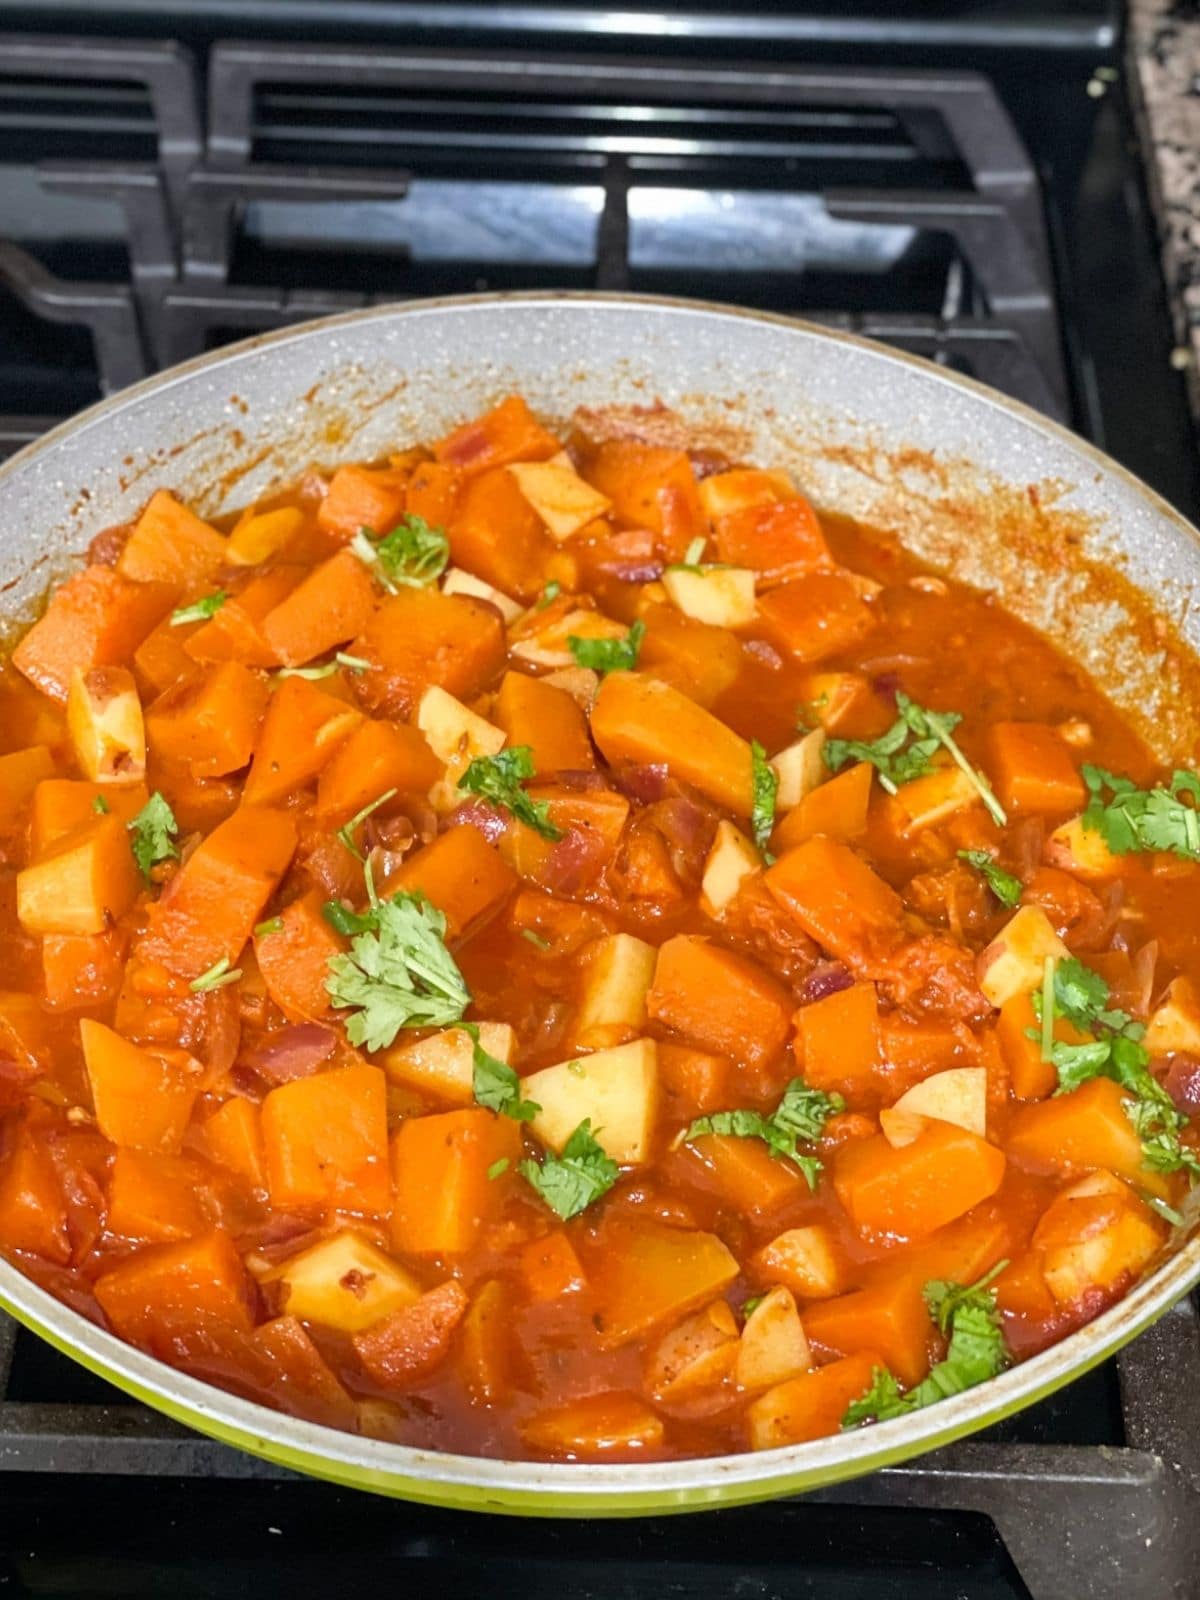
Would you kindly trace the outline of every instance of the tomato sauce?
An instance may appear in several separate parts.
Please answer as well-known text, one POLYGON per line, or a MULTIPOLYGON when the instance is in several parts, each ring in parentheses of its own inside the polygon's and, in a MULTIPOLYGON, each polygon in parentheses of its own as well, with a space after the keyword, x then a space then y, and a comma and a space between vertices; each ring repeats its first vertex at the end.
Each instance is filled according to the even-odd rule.
MULTIPOLYGON (((87 571, 58 589, 0 671, 0 1250, 65 1303, 177 1368, 316 1422, 422 1447, 515 1458, 673 1459, 791 1443, 833 1432, 879 1373, 914 1396, 931 1365, 956 1362, 953 1320, 937 1324, 928 1284, 976 1285, 1001 1367, 1063 1337, 1120 1297, 1161 1250, 1195 1156, 1188 1110, 1200 1094, 1200 960, 1193 852, 1147 836, 1117 851, 1108 825, 1083 827, 1086 766, 1163 791, 1152 757, 1086 675, 994 600, 925 569, 886 534, 811 508, 785 476, 640 438, 635 417, 552 435, 516 397, 445 437, 375 463, 317 473, 216 527, 160 492, 130 526, 100 532, 87 571), (1176 1107, 1135 1126, 1135 1111, 1165 1082, 1176 1107), (1083 967, 1091 1011, 1058 989, 1083 967)), ((1185 841, 1189 794, 1167 789, 1174 829, 1185 841)))

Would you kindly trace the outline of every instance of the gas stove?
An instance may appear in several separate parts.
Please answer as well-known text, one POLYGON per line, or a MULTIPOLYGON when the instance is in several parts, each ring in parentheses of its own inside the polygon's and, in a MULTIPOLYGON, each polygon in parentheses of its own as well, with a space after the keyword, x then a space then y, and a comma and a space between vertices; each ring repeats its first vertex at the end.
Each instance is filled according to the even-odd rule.
MULTIPOLYGON (((0 0, 0 31, 0 60, 0 455, 89 403, 163 366, 264 329, 374 302, 488 289, 593 288, 705 296, 848 327, 974 376, 1079 429, 1195 518, 1200 514, 1200 465, 1165 304, 1125 80, 1117 6, 1100 0, 942 5, 692 5, 672 12, 632 0, 619 12, 581 4, 270 0, 11 5, 0 0)), ((294 1596, 398 1579, 417 1593, 637 1597, 653 1594, 1074 1600, 1194 1594, 1200 1552, 1200 1325, 1188 1301, 1123 1353, 1052 1398, 980 1436, 862 1480, 786 1502, 686 1519, 521 1523, 397 1505, 302 1480, 191 1434, 121 1396, 15 1326, 0 1321, 0 1467, 5 1471, 0 1577, 15 1593, 243 1595, 270 1583, 294 1596)))

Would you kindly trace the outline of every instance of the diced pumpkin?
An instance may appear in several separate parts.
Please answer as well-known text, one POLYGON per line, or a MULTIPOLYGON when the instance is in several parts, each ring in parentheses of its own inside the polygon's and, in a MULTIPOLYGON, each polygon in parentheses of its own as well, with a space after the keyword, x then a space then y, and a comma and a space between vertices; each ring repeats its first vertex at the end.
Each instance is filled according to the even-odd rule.
POLYGON ((732 1065, 725 1057, 697 1050, 693 1047, 663 1040, 658 1046, 658 1059, 660 1086, 669 1099, 671 1120, 689 1121, 693 1118, 721 1108, 727 1103, 727 1087, 732 1065))
POLYGON ((181 1052, 150 1053, 94 1019, 82 1019, 79 1028, 87 1076, 98 1126, 107 1139, 118 1145, 165 1153, 179 1150, 202 1078, 197 1064, 181 1052))
POLYGON ((980 794, 973 780, 956 766, 946 766, 902 786, 888 800, 888 808, 899 821, 899 832, 907 838, 928 828, 936 826, 963 811, 980 803, 980 794))
POLYGON ((930 1233, 959 1216, 996 1191, 1002 1181, 1006 1165, 1004 1153, 976 1135, 947 1122, 930 1120, 917 1140, 894 1149, 881 1134, 845 1144, 835 1154, 833 1164, 834 1187, 844 1207, 859 1230, 914 1238, 930 1233))
POLYGON ((347 542, 364 527, 379 535, 388 534, 404 514, 408 473, 387 468, 378 469, 354 465, 340 466, 330 479, 328 491, 320 503, 316 520, 321 529, 347 542))
POLYGON ((859 982, 800 1008, 795 1014, 797 1055, 806 1081, 815 1088, 840 1092, 855 1101, 875 1088, 881 1060, 881 1038, 876 989, 872 982, 859 982))
POLYGON ((490 604, 462 595, 447 595, 434 588, 408 588, 383 600, 351 648, 351 653, 372 663, 372 669, 355 677, 354 689, 368 710, 406 718, 413 714, 427 688, 436 684, 458 699, 470 699, 491 682, 503 668, 506 652, 504 623, 490 604))
POLYGON ((751 1403, 746 1415, 751 1448, 757 1450, 772 1449, 838 1434, 847 1408, 871 1388, 875 1368, 884 1365, 882 1359, 870 1350, 865 1350, 801 1375, 771 1389, 751 1403))
POLYGON ((750 1313, 743 1328, 734 1369, 735 1380, 742 1389, 752 1391, 769 1388, 809 1370, 814 1365, 792 1292, 781 1284, 768 1291, 750 1313))
POLYGON ((97 801, 102 799, 110 814, 127 824, 147 802, 148 794, 144 785, 114 788, 81 780, 48 778, 39 782, 33 794, 30 815, 30 853, 35 860, 57 840, 94 821, 97 814, 97 801))
POLYGON ((477 1108, 409 1118, 402 1122, 390 1144, 394 1192, 392 1243, 397 1252, 420 1256, 460 1255, 472 1248, 485 1222, 497 1213, 507 1192, 503 1174, 492 1180, 488 1171, 503 1159, 513 1171, 522 1151, 519 1124, 485 1109, 477 1108))
POLYGON ((721 1298, 689 1316, 663 1335, 651 1352, 646 1369, 646 1386, 656 1400, 672 1403, 721 1384, 730 1376, 739 1353, 739 1329, 729 1305, 721 1298))
POLYGON ((467 1293, 457 1281, 451 1279, 424 1294, 412 1304, 400 1307, 367 1329, 353 1335, 352 1344, 359 1362, 374 1382, 385 1389, 401 1389, 431 1373, 447 1358, 454 1334, 468 1307, 467 1293))
POLYGON ((989 731, 989 769, 997 796, 1007 811, 1018 815, 1064 813, 1078 810, 1086 798, 1086 791, 1067 746, 1052 727, 1039 723, 1001 722, 992 725, 989 731))
POLYGON ((596 1303, 595 1318, 600 1345, 607 1349, 620 1346, 678 1318, 722 1292, 738 1276, 738 1262, 718 1237, 711 1233, 674 1228, 650 1221, 613 1221, 605 1227, 595 1268, 589 1273, 596 1303))
POLYGON ((708 475, 698 484, 698 494, 704 514, 714 527, 720 519, 746 509, 772 505, 796 497, 796 491, 788 474, 781 470, 768 470, 752 468, 736 468, 708 475))
POLYGON ((205 1231, 207 1220, 196 1189, 195 1163, 175 1156, 123 1147, 115 1153, 109 1177, 105 1229, 133 1242, 162 1243, 191 1238, 205 1231))
MULTIPOLYGON (((893 1112, 950 1123, 984 1139, 986 1133, 987 1099, 987 1075, 984 1067, 957 1067, 933 1074, 909 1089, 896 1101, 893 1112)), ((887 1133, 881 1113, 881 1125, 886 1137, 887 1133)))
POLYGON ((861 838, 867 829, 869 804, 873 786, 874 769, 868 762, 856 764, 812 789, 780 821, 774 840, 780 851, 787 851, 819 833, 830 839, 848 842, 861 838))
POLYGON ((460 500, 464 481, 463 473, 454 465, 425 459, 415 466, 408 481, 406 492, 406 513, 412 517, 420 517, 431 526, 444 530, 454 518, 460 500))
POLYGON ((563 690, 526 674, 511 671, 506 673, 498 692, 492 714, 510 746, 528 746, 531 751, 535 774, 553 774, 561 771, 590 770, 596 764, 585 717, 575 700, 563 690))
POLYGON ((360 1233, 345 1228, 285 1260, 263 1280, 280 1287, 286 1314, 351 1334, 361 1331, 398 1309, 414 1304, 421 1296, 421 1286, 407 1271, 360 1233))
POLYGON ((351 1431, 359 1424, 359 1409, 336 1377, 298 1321, 287 1315, 273 1318, 255 1328, 252 1338, 255 1353, 267 1366, 271 1375, 270 1392, 273 1402, 284 1410, 328 1426, 351 1431))
POLYGON ((557 454, 560 448, 558 440, 537 422, 525 399, 511 394, 491 410, 471 421, 458 426, 433 446, 436 461, 454 466, 467 476, 515 462, 547 460, 557 454))
POLYGON ((663 681, 704 708, 710 708, 737 680, 742 666, 741 646, 737 636, 726 628, 699 621, 670 605, 655 602, 639 611, 646 628, 639 655, 639 665, 645 674, 663 681))
POLYGON ((298 507, 280 507, 260 512, 250 509, 241 516, 231 531, 224 558, 233 565, 258 566, 280 555, 304 527, 306 520, 305 512, 298 507))
POLYGON ((342 1210, 385 1216, 390 1208, 386 1115, 386 1079, 379 1069, 364 1063, 335 1069, 286 1083, 268 1093, 262 1105, 262 1131, 271 1204, 278 1209, 335 1206, 342 1210))
POLYGON ((218 1229, 191 1240, 141 1249, 95 1280, 95 1297, 113 1330, 121 1337, 159 1356, 176 1356, 189 1337, 204 1337, 206 1330, 230 1329, 245 1335, 251 1331, 250 1283, 237 1251, 227 1234, 218 1229))
MULTIPOLYGON (((473 1075, 474 1040, 463 1028, 453 1027, 429 1035, 415 1042, 394 1045, 382 1053, 379 1059, 390 1081, 408 1086, 422 1093, 429 1093, 454 1105, 467 1106, 474 1104, 473 1075)), ((478 1024, 480 1046, 486 1053, 507 1064, 511 1062, 515 1046, 515 1036, 511 1026, 502 1023, 482 1022, 478 1024)))
POLYGON ((690 783, 739 816, 749 817, 752 805, 752 762, 749 744, 724 723, 676 689, 641 673, 613 672, 605 676, 591 712, 592 735, 608 762, 664 763, 673 775, 690 783))
POLYGON ((764 1245, 751 1259, 751 1269, 757 1277, 768 1282, 782 1284, 803 1300, 826 1299, 838 1295, 847 1287, 847 1269, 829 1228, 820 1222, 786 1230, 764 1245))
POLYGON ((47 1027, 47 1020, 35 996, 24 992, 0 990, 0 1054, 14 1065, 20 1064, 26 1067, 36 1076, 39 1065, 50 1058, 50 1042, 47 1027))
POLYGON ((65 1265, 70 1261, 71 1247, 66 1200, 49 1150, 33 1131, 21 1128, 0 1170, 0 1246, 7 1250, 25 1251, 59 1265, 65 1265))
POLYGON ((787 1040, 791 1008, 789 997, 777 982, 749 960, 693 935, 676 935, 659 948, 653 983, 647 995, 648 1016, 700 1047, 760 1067, 779 1057, 787 1040))
POLYGON ((340 550, 328 560, 313 568, 296 587, 269 612, 262 622, 262 635, 278 661, 288 666, 300 666, 356 637, 368 624, 375 606, 375 588, 364 563, 350 550, 340 550))
POLYGON ((573 1459, 602 1457, 614 1452, 636 1453, 641 1450, 656 1448, 662 1444, 665 1430, 661 1419, 642 1401, 630 1394, 605 1393, 593 1395, 534 1413, 521 1423, 521 1436, 528 1447, 545 1454, 573 1459))
POLYGON ((562 1296, 582 1290, 586 1284, 586 1279, 577 1255, 564 1230, 558 1229, 531 1241, 521 1249, 519 1260, 520 1274, 530 1296, 536 1301, 556 1300, 562 1296))
POLYGON ((466 482, 447 530, 453 562, 505 593, 530 601, 536 597, 546 580, 556 547, 540 516, 521 491, 510 471, 497 468, 472 477, 466 482))
POLYGON ((508 469, 523 496, 540 518, 553 538, 561 543, 594 519, 604 515, 610 505, 608 498, 579 476, 572 467, 546 461, 513 465, 508 469))
POLYGON ((611 500, 613 517, 624 526, 647 528, 657 533, 663 532, 665 491, 676 491, 698 524, 700 516, 699 499, 692 465, 685 451, 620 438, 603 441, 585 465, 587 479, 611 500))
POLYGON ((45 935, 42 939, 43 998, 47 1007, 54 1011, 87 1009, 115 998, 121 986, 125 957, 126 939, 118 929, 111 929, 103 933, 90 935, 45 935))
POLYGON ((291 564, 270 568, 248 583, 234 595, 230 595, 209 620, 194 628, 189 627, 183 646, 185 653, 196 662, 233 661, 243 665, 267 668, 281 666, 280 659, 263 632, 266 619, 300 585, 307 568, 291 564))
POLYGON ((225 1101, 198 1129, 199 1142, 204 1154, 216 1164, 233 1172, 253 1190, 266 1190, 266 1172, 262 1138, 260 1108, 254 1101, 238 1096, 225 1101))
POLYGON ((1010 1158, 1018 1165, 1036 1173, 1074 1173, 1100 1167, 1116 1173, 1138 1187, 1160 1196, 1168 1190, 1164 1176, 1143 1166, 1141 1143, 1126 1112, 1127 1092, 1109 1078, 1095 1078, 1070 1093, 1020 1107, 1012 1119, 1004 1146, 1010 1158))
POLYGON ((330 974, 329 960, 340 953, 344 946, 321 911, 326 895, 316 888, 286 907, 276 920, 282 926, 254 933, 254 946, 258 967, 270 997, 289 1020, 315 1020, 326 1016, 332 1003, 325 983, 330 974))
POLYGON ((779 502, 731 508, 714 522, 720 561, 754 569, 766 584, 777 585, 833 566, 833 561, 816 513, 807 501, 793 492, 779 502))
POLYGON ((654 1040, 643 1039, 547 1067, 526 1077, 522 1083, 522 1095, 541 1107, 530 1126, 534 1134, 559 1153, 580 1123, 589 1118, 593 1132, 606 1154, 622 1165, 639 1165, 649 1160, 658 1100, 656 1049, 654 1040))
POLYGON ((1179 976, 1171 981, 1162 1000, 1149 1019, 1143 1041, 1145 1048, 1153 1054, 1168 1054, 1182 1051, 1200 1053, 1200 995, 1194 982, 1186 976, 1179 976))
POLYGON ((132 582, 109 567, 89 566, 56 589, 43 615, 19 641, 11 657, 14 667, 45 694, 65 704, 73 671, 127 661, 175 601, 177 590, 172 584, 132 582))
POLYGON ((922 1294, 922 1286, 910 1273, 886 1276, 868 1287, 805 1306, 804 1329, 813 1350, 823 1356, 848 1356, 865 1351, 876 1351, 887 1367, 906 1386, 919 1382, 927 1374, 934 1331, 922 1294))
POLYGON ((253 759, 243 792, 244 803, 251 806, 273 805, 315 779, 341 746, 362 723, 362 714, 326 691, 324 686, 295 676, 280 683, 272 695, 254 748, 253 759))
POLYGON ((1016 994, 1032 991, 1042 984, 1046 959, 1065 960, 1071 955, 1067 946, 1055 931, 1044 911, 1037 905, 1023 905, 1017 909, 1000 933, 979 955, 976 969, 980 989, 992 1006, 1001 1007, 1016 994))
POLYGON ((341 826, 381 795, 393 789, 403 794, 425 794, 442 773, 442 766, 420 729, 407 724, 384 722, 368 719, 360 723, 319 775, 315 815, 327 828, 341 826))
POLYGON ((729 1135, 703 1135, 690 1142, 694 1157, 710 1169, 718 1189, 731 1206, 742 1213, 754 1217, 769 1216, 807 1193, 807 1183, 796 1166, 789 1161, 775 1157, 761 1141, 729 1135))
POLYGON ((829 772, 823 758, 826 735, 823 728, 816 728, 775 754, 770 763, 777 779, 776 810, 780 816, 797 806, 813 791, 828 779, 829 772))
POLYGON ((523 614, 524 608, 520 602, 463 568, 451 566, 445 572, 441 583, 442 593, 450 595, 462 595, 484 601, 494 606, 500 613, 506 625, 510 624, 523 614))
POLYGON ((165 489, 154 494, 133 526, 118 558, 117 571, 126 578, 141 582, 168 583, 186 592, 204 585, 226 561, 227 539, 193 513, 165 489))
POLYGON ((173 625, 169 616, 151 629, 134 651, 132 663, 135 681, 144 700, 149 702, 194 669, 195 659, 185 647, 198 633, 188 636, 182 629, 173 625))
POLYGON ((762 859, 755 847, 736 826, 723 818, 718 824, 713 843, 706 858, 701 884, 700 908, 710 917, 719 918, 736 898, 744 879, 762 868, 762 859))
POLYGON ((884 732, 889 721, 867 677, 861 672, 839 671, 819 671, 803 673, 798 686, 800 708, 808 721, 815 724, 830 734, 864 736, 884 732))
POLYGON ((516 1361, 514 1344, 512 1291, 502 1279, 491 1278, 477 1288, 462 1322, 458 1340, 458 1358, 459 1372, 469 1400, 477 1406, 498 1406, 511 1399, 516 1361))
POLYGON ((18 872, 16 886, 18 918, 27 932, 38 934, 90 935, 104 932, 133 905, 141 886, 124 823, 115 815, 94 815, 91 821, 54 841, 37 861, 18 872))
POLYGON ((756 616, 755 575, 748 567, 716 566, 694 570, 679 565, 664 570, 662 582, 671 601, 683 615, 713 626, 732 629, 748 627, 756 616))
POLYGON ((17 827, 24 819, 25 813, 38 789, 54 781, 55 763, 50 750, 42 744, 0 755, 0 828, 17 827))
POLYGON ((625 1031, 636 1033, 643 1027, 646 1017, 646 996, 653 978, 657 952, 653 946, 627 933, 618 933, 601 937, 582 951, 583 979, 574 1024, 575 1041, 583 1048, 596 1049, 613 1042, 613 1033, 625 1031))
POLYGON ((206 666, 177 681, 147 709, 146 728, 152 752, 170 762, 186 763, 195 779, 228 775, 245 767, 253 754, 269 695, 263 676, 238 662, 228 661, 206 666))
POLYGON ((456 826, 439 835, 425 847, 407 857, 388 882, 389 893, 398 889, 423 893, 446 917, 449 937, 456 937, 480 925, 498 911, 517 883, 513 872, 477 830, 468 826, 456 826))
POLYGON ((841 653, 861 642, 875 627, 875 615, 848 577, 832 573, 816 573, 796 581, 788 582, 759 597, 757 612, 757 631, 797 664, 810 665, 841 653))
MULTIPOLYGON (((1031 991, 1020 991, 1010 996, 1001 1006, 996 1022, 995 1036, 1008 1072, 1010 1090, 1015 1099, 1023 1101, 1043 1100, 1055 1091, 1058 1084, 1057 1070, 1052 1061, 1043 1060, 1041 1045, 1041 1024, 1034 1011, 1031 991)), ((1055 1018, 1053 1026, 1053 1037, 1056 1042, 1075 1045, 1086 1042, 1090 1037, 1063 1018, 1055 1018)))
POLYGON ((149 928, 138 945, 143 954, 160 961, 177 975, 195 980, 223 959, 233 965, 290 862, 296 843, 296 826, 287 814, 245 804, 215 828, 190 855, 151 910, 149 928))
POLYGON ((775 899, 821 947, 854 970, 872 966, 892 951, 899 940, 903 907, 897 894, 847 844, 817 834, 787 852, 766 872, 764 882, 775 899))

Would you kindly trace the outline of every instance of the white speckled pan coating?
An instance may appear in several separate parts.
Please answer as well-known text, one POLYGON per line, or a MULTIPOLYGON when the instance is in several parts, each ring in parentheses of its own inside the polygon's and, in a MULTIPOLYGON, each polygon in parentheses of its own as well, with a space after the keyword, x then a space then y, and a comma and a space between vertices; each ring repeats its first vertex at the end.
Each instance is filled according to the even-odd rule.
MULTIPOLYGON (((893 529, 934 564, 990 589, 1083 662, 1165 757, 1193 758, 1200 726, 1199 678, 1188 647, 1200 646, 1200 623, 1191 604, 1200 572, 1200 536, 1149 490, 1073 435, 970 381, 864 341, 787 320, 692 303, 631 297, 530 295, 427 302, 358 313, 251 341, 152 378, 62 426, 0 468, 0 619, 29 618, 50 582, 72 568, 95 532, 134 513, 156 487, 168 485, 208 514, 242 505, 312 464, 376 456, 431 436, 516 388, 546 417, 563 420, 578 404, 665 403, 733 454, 791 468, 816 501, 893 529)), ((946 1442, 1012 1413, 1111 1354, 1200 1279, 1200 1242, 1181 1227, 1165 1260, 1119 1304, 1076 1335, 978 1389, 895 1422, 789 1449, 678 1463, 635 1465, 540 1465, 445 1455, 367 1440, 290 1419, 178 1374, 102 1332, 0 1261, 0 1303, 53 1343, 133 1394, 205 1432, 305 1472, 431 1503, 532 1514, 628 1514, 741 1502, 830 1483, 946 1442)))

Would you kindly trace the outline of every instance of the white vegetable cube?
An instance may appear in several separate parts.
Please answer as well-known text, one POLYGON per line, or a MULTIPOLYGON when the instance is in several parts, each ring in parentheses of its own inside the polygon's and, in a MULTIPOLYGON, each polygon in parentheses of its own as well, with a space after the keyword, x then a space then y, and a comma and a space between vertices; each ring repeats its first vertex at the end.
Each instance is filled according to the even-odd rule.
POLYGON ((350 1333, 362 1330, 392 1312, 415 1302, 423 1292, 416 1280, 397 1263, 360 1234, 347 1229, 316 1244, 285 1261, 266 1279, 281 1284, 285 1292, 284 1310, 291 1315, 350 1333))
POLYGON ((755 573, 749 568, 709 567, 696 571, 683 567, 669 567, 663 573, 662 582, 669 597, 679 611, 697 621, 728 628, 748 625, 755 618, 755 573))
POLYGON ((892 1148, 898 1149, 915 1142, 927 1127, 927 1118, 914 1112, 891 1107, 881 1109, 879 1113, 880 1131, 892 1148))
POLYGON ((72 672, 67 701, 67 725, 76 760, 84 774, 93 782, 117 786, 137 783, 145 779, 146 745, 142 708, 132 675, 123 667, 105 666, 72 672))
POLYGON ((892 1109, 897 1114, 922 1117, 954 1124, 982 1138, 986 1136, 987 1074, 983 1067, 965 1067, 950 1069, 933 1074, 912 1087, 899 1098, 892 1109))
POLYGON ((770 1241, 757 1255, 757 1268, 766 1278, 783 1277, 805 1299, 829 1298, 838 1295, 845 1287, 844 1274, 831 1231, 825 1224, 814 1223, 787 1230, 770 1241))
POLYGON ((778 780, 776 796, 776 811, 780 813, 794 808, 811 792, 831 775, 822 757, 827 735, 823 728, 817 728, 777 753, 769 762, 778 780))
POLYGON ((560 668, 545 674, 543 681, 568 693, 585 712, 589 710, 598 692, 600 680, 599 674, 594 669, 576 666, 560 668))
POLYGON ((900 786, 896 794, 890 800, 890 805, 899 818, 902 831, 908 835, 936 825, 968 807, 980 803, 979 791, 969 777, 956 766, 949 766, 900 786))
POLYGON ((1079 816, 1055 828, 1046 839, 1044 855, 1047 862, 1087 881, 1104 880, 1121 874, 1125 868, 1123 858, 1110 851, 1100 830, 1085 829, 1079 816))
POLYGON ((542 1107, 530 1125, 534 1134, 553 1149, 560 1152, 582 1120, 590 1119, 592 1132, 606 1153, 621 1165, 636 1165, 648 1160, 657 1107, 657 1059, 655 1041, 643 1039, 551 1066, 523 1079, 522 1094, 542 1107))
POLYGON ((576 1022, 575 1037, 578 1043, 586 1047, 608 1042, 609 1030, 623 1028, 636 1032, 644 1025, 646 1017, 646 996, 653 979, 657 951, 653 946, 629 934, 618 933, 597 939, 583 952, 584 966, 583 989, 576 1022))
MULTIPOLYGON (((467 1106, 473 1103, 474 1040, 463 1028, 450 1028, 409 1044, 391 1047, 379 1058, 390 1081, 433 1095, 454 1105, 467 1106)), ((514 1031, 507 1024, 483 1022, 478 1024, 480 1048, 506 1065, 510 1064, 515 1045, 514 1031)))
POLYGON ((558 458, 547 462, 512 465, 508 469, 525 499, 542 520, 551 536, 560 542, 569 538, 591 521, 607 512, 611 504, 609 499, 579 476, 572 465, 558 458))
POLYGON ((1041 1254, 1042 1273, 1053 1297, 1062 1305, 1073 1305, 1094 1291, 1107 1289, 1144 1269, 1161 1248, 1165 1230, 1136 1196, 1111 1173, 1100 1171, 1061 1191, 1040 1219, 1031 1243, 1041 1254))
POLYGON ((723 819, 718 825, 712 846, 706 859, 701 885, 701 906, 707 915, 718 918, 735 898, 744 878, 762 868, 762 860, 756 848, 733 823, 723 819))
POLYGON ((687 1318, 663 1335, 651 1354, 646 1369, 647 1386, 656 1399, 675 1401, 704 1389, 712 1389, 724 1383, 732 1368, 740 1342, 739 1330, 732 1311, 724 1300, 716 1300, 687 1318))
POLYGON ((1153 1054, 1165 1054, 1182 1051, 1200 1054, 1200 996, 1194 983, 1189 978, 1181 976, 1172 980, 1161 1003, 1150 1017, 1143 1041, 1144 1047, 1153 1054))
POLYGON ((993 1006, 999 1007, 1015 995, 1034 990, 1042 983, 1046 958, 1065 960, 1071 954, 1040 907, 1028 905, 1018 909, 994 941, 980 953, 977 962, 977 978, 981 991, 993 1006))
POLYGON ((449 595, 463 595, 484 600, 492 605, 501 613, 506 625, 516 620, 525 609, 519 602, 463 568, 449 567, 442 578, 442 592, 449 595))
POLYGON ((744 1326, 734 1368, 735 1381, 745 1390, 767 1389, 809 1370, 813 1364, 808 1344, 792 1293, 784 1286, 776 1286, 767 1293, 749 1315, 744 1326))
POLYGON ((549 621, 543 628, 510 643, 510 654, 534 665, 551 669, 568 668, 578 665, 568 643, 570 636, 591 640, 626 639, 629 629, 598 611, 581 607, 549 621))

